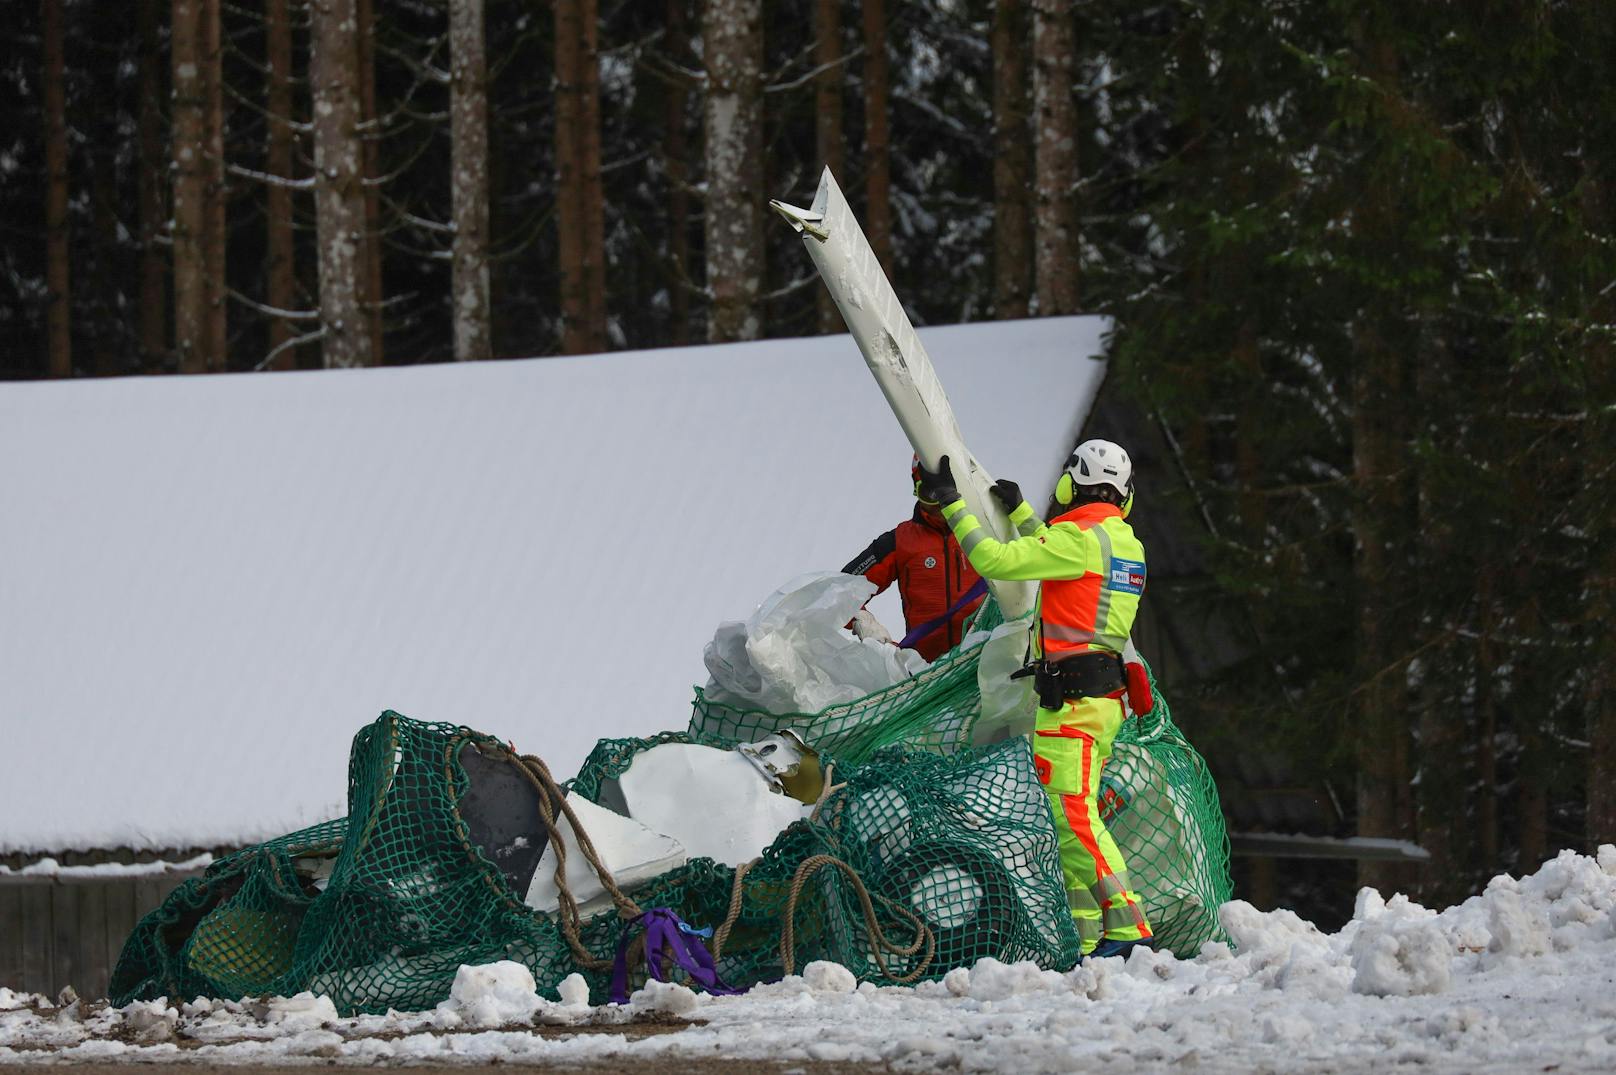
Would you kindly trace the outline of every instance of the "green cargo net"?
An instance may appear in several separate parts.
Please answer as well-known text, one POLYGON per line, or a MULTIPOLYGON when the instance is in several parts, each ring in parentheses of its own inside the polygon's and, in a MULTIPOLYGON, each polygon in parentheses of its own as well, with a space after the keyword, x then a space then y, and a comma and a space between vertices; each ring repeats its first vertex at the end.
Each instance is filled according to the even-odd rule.
MULTIPOLYGON (((1173 722, 1169 705, 1150 674, 1156 702, 1151 713, 1124 721, 1099 785, 1100 813, 1124 857, 1153 928, 1157 948, 1192 957, 1206 941, 1225 939, 1216 918, 1217 907, 1232 897, 1228 840, 1215 783, 1205 762, 1173 722)), ((795 730, 808 742, 846 761, 862 761, 876 751, 895 744, 947 755, 969 749, 982 707, 977 677, 980 646, 951 650, 918 677, 852 702, 811 714, 778 714, 732 707, 708 699, 698 688, 689 731, 699 739, 749 741, 786 729, 795 730)), ((997 606, 989 597, 970 630, 983 635, 1002 624, 997 606)))
MULTIPOLYGON (((975 649, 951 653, 910 682, 811 718, 725 711, 699 697, 688 732, 600 742, 568 787, 568 794, 593 800, 645 750, 670 741, 726 748, 786 726, 802 728, 842 785, 823 801, 815 818, 791 824, 756 860, 739 870, 698 857, 629 892, 640 909, 668 907, 694 927, 713 927, 719 974, 736 988, 778 978, 818 959, 844 964, 860 979, 888 985, 934 978, 986 956, 1064 970, 1080 952, 1059 874, 1050 811, 1025 738, 971 746, 978 710, 975 649)), ((633 925, 612 909, 583 921, 575 939, 592 961, 584 966, 554 914, 532 910, 473 839, 458 807, 470 789, 463 750, 513 766, 520 763, 493 738, 458 726, 421 723, 389 712, 356 734, 350 758, 348 816, 232 854, 182 886, 136 926, 114 971, 110 992, 118 1005, 137 999, 324 993, 345 1013, 421 1010, 446 999, 459 966, 510 959, 526 964, 547 997, 572 972, 584 973, 597 1003, 607 995, 610 958, 633 925)), ((1216 935, 1215 909, 1229 894, 1226 842, 1206 766, 1178 734, 1160 701, 1149 721, 1130 724, 1105 772, 1106 811, 1163 943, 1184 954, 1216 935)), ((647 976, 642 957, 630 976, 636 986, 647 976)))

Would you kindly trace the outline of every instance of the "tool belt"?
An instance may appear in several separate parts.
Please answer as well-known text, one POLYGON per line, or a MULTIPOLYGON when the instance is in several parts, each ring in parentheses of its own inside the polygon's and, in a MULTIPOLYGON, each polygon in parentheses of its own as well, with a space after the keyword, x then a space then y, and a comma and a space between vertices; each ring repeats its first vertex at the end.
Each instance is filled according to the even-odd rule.
POLYGON ((1039 660, 1030 663, 1012 675, 1011 679, 1034 677, 1036 691, 1042 708, 1059 710, 1069 698, 1102 697, 1124 689, 1125 682, 1122 658, 1114 653, 1091 650, 1059 661, 1039 660))

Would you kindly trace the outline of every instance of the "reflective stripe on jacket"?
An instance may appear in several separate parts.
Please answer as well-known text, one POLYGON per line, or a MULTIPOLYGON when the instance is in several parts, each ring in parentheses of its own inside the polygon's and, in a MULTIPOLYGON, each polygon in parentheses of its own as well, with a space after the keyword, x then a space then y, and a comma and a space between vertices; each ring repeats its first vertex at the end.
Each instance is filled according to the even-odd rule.
POLYGON ((973 517, 962 498, 942 510, 971 565, 985 578, 1041 582, 1039 604, 1039 656, 1057 659, 1097 647, 1120 654, 1126 646, 1145 586, 1146 570, 1144 550, 1117 506, 1101 502, 1079 505, 1043 527, 1029 527, 1035 520, 1029 505, 1021 504, 1009 517, 1021 536, 1009 542, 999 542, 973 517))

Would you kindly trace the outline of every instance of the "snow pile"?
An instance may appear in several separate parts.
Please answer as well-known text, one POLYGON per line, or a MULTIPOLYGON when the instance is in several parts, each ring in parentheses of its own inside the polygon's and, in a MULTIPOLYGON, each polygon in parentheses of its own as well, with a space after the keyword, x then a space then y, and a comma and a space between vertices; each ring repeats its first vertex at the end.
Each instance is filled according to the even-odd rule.
POLYGON ((640 1011, 664 1013, 676 1016, 687 1016, 701 1005, 703 998, 687 987, 677 983, 652 980, 631 995, 629 1001, 630 1007, 640 1011))
POLYGON ((530 1023, 535 1013, 544 1002, 538 995, 535 979, 527 967, 512 960, 481 966, 463 966, 459 968, 448 1000, 439 1005, 438 1010, 449 1026, 496 1027, 519 1023, 530 1023))
POLYGON ((1209 943, 1193 961, 1142 950, 1061 973, 988 959, 914 988, 878 988, 834 964, 819 963, 739 997, 709 997, 677 984, 650 983, 621 1008, 589 1007, 581 978, 563 984, 561 1004, 538 999, 524 970, 514 963, 464 969, 452 999, 434 1013, 330 1019, 307 997, 261 1004, 134 1005, 120 1011, 5 1009, 16 997, 0 991, 0 1062, 28 1058, 55 1061, 168 1059, 176 1046, 164 1034, 202 1044, 185 1056, 213 1063, 273 1062, 297 1056, 379 1064, 490 1061, 559 1065, 615 1058, 622 1064, 681 1067, 714 1055, 739 1060, 885 1064, 897 1070, 1051 1073, 1116 1068, 1134 1072, 1252 1072, 1420 1071, 1423 1075, 1531 1071, 1592 1072, 1616 1070, 1616 847, 1605 846, 1595 858, 1565 852, 1528 878, 1497 877, 1481 894, 1439 913, 1365 890, 1351 922, 1336 934, 1324 934, 1289 911, 1260 912, 1236 900, 1220 910, 1239 948, 1209 943), (674 1016, 691 1022, 677 1033, 546 1035, 475 1028, 542 1022, 616 1026, 674 1016))
POLYGON ((452 986, 450 998, 437 1006, 432 1022, 438 1028, 492 1028, 537 1023, 562 1025, 587 1019, 590 1011, 588 985, 582 976, 574 973, 559 984, 560 1003, 540 998, 532 972, 523 964, 507 960, 485 965, 460 967, 452 986))
POLYGON ((929 666, 919 654, 872 638, 857 638, 844 627, 876 593, 876 585, 865 578, 831 571, 801 575, 770 595, 745 622, 723 622, 704 651, 704 662, 711 676, 704 693, 711 700, 743 709, 761 709, 775 714, 816 713, 834 705, 850 703, 909 678, 929 666))
POLYGON ((1454 950, 1435 914, 1399 895, 1386 902, 1372 888, 1361 891, 1353 919, 1360 927, 1348 945, 1353 974, 1352 987, 1355 992, 1379 996, 1403 996, 1446 992, 1451 982, 1451 964, 1454 950))
POLYGON ((17 992, 7 987, 0 986, 0 1012, 24 1007, 43 1002, 44 998, 36 994, 17 992))
POLYGON ((333 1002, 326 996, 316 996, 309 992, 303 992, 289 998, 272 998, 264 1020, 268 1025, 294 1031, 312 1029, 335 1023, 339 1017, 333 1002))

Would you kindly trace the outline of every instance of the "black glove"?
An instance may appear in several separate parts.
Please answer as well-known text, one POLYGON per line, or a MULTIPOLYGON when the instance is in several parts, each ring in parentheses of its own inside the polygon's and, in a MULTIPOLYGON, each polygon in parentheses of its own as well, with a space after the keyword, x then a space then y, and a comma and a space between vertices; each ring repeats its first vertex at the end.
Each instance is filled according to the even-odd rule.
POLYGON ((999 479, 991 486, 991 491, 996 500, 1001 504, 1007 514, 1014 511, 1023 501, 1023 495, 1016 482, 1006 479, 999 479))
POLYGON ((920 499, 942 505, 950 504, 961 498, 951 472, 948 455, 944 455, 939 459, 938 472, 931 472, 921 463, 920 499))

